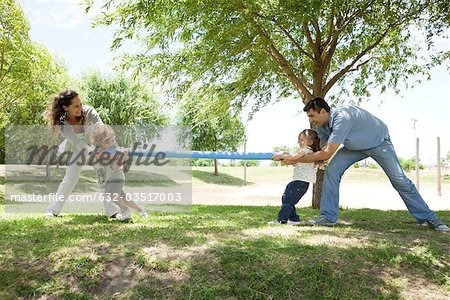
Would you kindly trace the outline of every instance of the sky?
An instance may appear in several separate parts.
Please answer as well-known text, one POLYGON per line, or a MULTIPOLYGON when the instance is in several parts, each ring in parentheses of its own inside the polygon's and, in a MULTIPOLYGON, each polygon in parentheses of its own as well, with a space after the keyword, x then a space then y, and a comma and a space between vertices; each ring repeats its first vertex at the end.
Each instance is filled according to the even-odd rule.
MULTIPOLYGON (((373 91, 371 98, 360 105, 382 120, 388 125, 392 141, 399 157, 408 158, 415 156, 415 134, 420 140, 420 161, 426 165, 435 163, 437 155, 437 136, 441 141, 441 156, 450 151, 450 88, 450 75, 445 66, 438 66, 431 71, 431 80, 416 84, 415 88, 401 90, 399 96, 389 92, 381 95, 373 91), (417 119, 415 132, 412 119, 417 119)), ((104 72, 111 72, 115 61, 120 52, 111 52, 110 47, 115 29, 106 27, 92 28, 90 24, 93 13, 86 16, 79 0, 18 0, 30 24, 30 35, 33 40, 42 44, 51 52, 63 60, 72 76, 79 77, 83 72, 94 69, 104 72)), ((271 152, 274 147, 286 145, 291 147, 295 146, 298 133, 309 126, 305 113, 302 111, 303 105, 299 99, 287 99, 274 104, 270 104, 257 113, 251 121, 247 121, 247 117, 243 116, 246 127, 248 141, 246 146, 247 152, 271 152)), ((441 46, 448 50, 450 41, 441 41, 441 46)))

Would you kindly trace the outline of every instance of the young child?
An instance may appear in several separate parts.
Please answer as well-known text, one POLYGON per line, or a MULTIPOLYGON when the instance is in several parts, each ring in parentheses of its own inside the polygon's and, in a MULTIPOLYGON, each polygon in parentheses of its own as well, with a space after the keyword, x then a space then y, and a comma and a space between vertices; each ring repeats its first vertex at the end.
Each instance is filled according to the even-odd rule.
MULTIPOLYGON (((296 163, 294 169, 293 180, 287 185, 282 197, 282 206, 278 214, 278 219, 267 223, 270 225, 277 225, 281 224, 294 225, 300 224, 300 219, 296 211, 295 206, 307 191, 310 183, 314 183, 316 180, 316 171, 314 163, 296 163)), ((320 150, 320 141, 316 131, 309 129, 305 129, 299 134, 298 139, 299 147, 300 145, 299 153, 294 155, 286 154, 277 154, 272 157, 272 160, 277 161, 282 161, 289 158, 298 157, 320 150)))
POLYGON ((128 150, 124 148, 119 147, 115 139, 115 134, 113 130, 110 126, 102 124, 97 124, 93 127, 90 139, 92 145, 96 147, 98 153, 97 157, 98 160, 94 167, 98 175, 99 187, 104 190, 106 195, 120 207, 120 221, 127 221, 131 219, 132 212, 130 208, 136 209, 139 213, 141 217, 146 218, 147 216, 145 209, 137 205, 134 201, 126 199, 126 198, 123 188, 125 180, 125 175, 123 171, 123 162, 127 160, 128 156, 128 150), (106 158, 102 158, 102 154, 111 149, 114 149, 114 154, 111 156, 106 158))

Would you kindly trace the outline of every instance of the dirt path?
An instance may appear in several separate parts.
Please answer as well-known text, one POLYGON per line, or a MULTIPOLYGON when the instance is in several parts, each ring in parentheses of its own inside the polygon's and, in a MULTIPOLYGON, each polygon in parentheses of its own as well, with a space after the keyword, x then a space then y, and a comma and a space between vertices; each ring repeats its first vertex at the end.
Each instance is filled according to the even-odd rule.
MULTIPOLYGON (((280 198, 285 188, 285 184, 275 183, 254 183, 250 185, 240 187, 211 184, 196 184, 195 179, 193 182, 192 194, 193 204, 222 205, 247 205, 262 206, 266 205, 279 206, 281 201, 280 198)), ((340 206, 344 208, 367 208, 385 210, 405 210, 406 208, 401 198, 391 186, 389 182, 382 182, 368 183, 344 178, 341 188, 340 197, 340 206)), ((431 209, 436 210, 450 210, 450 184, 442 184, 442 196, 437 196, 436 183, 422 183, 420 192, 431 209)), ((311 188, 297 206, 301 207, 310 206, 312 198, 311 188)), ((0 165, 0 177, 5 175, 4 165, 0 165)))
MULTIPOLYGON (((278 184, 270 184, 264 185, 258 184, 254 184, 247 186, 238 187, 215 185, 196 185, 193 183, 193 204, 223 205, 253 205, 257 206, 266 205, 280 205, 280 198, 285 186, 278 184)), ((407 209, 397 192, 393 189, 389 183, 343 182, 341 186, 340 199, 340 206, 344 208, 367 208, 385 210, 402 210, 407 209)), ((420 191, 423 197, 431 209, 436 210, 450 210, 450 184, 446 184, 442 186, 442 196, 438 197, 435 184, 423 184, 420 191)), ((309 190, 300 202, 298 206, 303 207, 310 206, 312 198, 311 186, 309 190)))

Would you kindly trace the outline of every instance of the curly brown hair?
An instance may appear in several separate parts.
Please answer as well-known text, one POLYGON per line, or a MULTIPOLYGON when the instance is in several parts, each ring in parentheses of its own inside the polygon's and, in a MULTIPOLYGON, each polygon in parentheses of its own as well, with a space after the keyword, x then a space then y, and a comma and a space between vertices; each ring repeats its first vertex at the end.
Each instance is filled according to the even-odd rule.
MULTIPOLYGON (((69 106, 74 98, 78 96, 77 92, 73 90, 69 89, 62 91, 57 95, 53 98, 49 107, 44 114, 44 118, 48 124, 53 125, 63 125, 65 120, 66 113, 63 106, 69 106)), ((82 115, 78 118, 81 124, 84 125, 85 119, 84 111, 82 111, 82 115)))
POLYGON ((104 124, 96 123, 91 130, 90 141, 93 146, 101 146, 105 140, 111 137, 111 136, 115 136, 115 133, 111 126, 109 126, 104 124))

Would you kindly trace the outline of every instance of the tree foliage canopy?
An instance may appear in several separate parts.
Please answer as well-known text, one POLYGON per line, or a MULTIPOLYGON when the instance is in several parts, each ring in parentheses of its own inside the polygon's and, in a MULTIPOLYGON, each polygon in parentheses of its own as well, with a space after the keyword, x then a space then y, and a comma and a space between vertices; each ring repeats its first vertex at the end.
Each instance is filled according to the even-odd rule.
POLYGON ((31 40, 29 33, 29 26, 25 16, 20 6, 12 0, 0 0, 0 137, 0 163, 4 163, 5 153, 4 134, 6 125, 26 125, 45 124, 42 114, 49 104, 49 99, 60 90, 69 86, 70 78, 64 65, 50 54, 45 47, 31 40))
MULTIPOLYGON (((326 96, 337 83, 341 87, 332 94, 352 94, 360 99, 368 96, 371 89, 378 87, 384 92, 388 87, 398 91, 399 83, 419 74, 426 74, 430 68, 448 58, 448 53, 428 52, 426 61, 419 59, 420 48, 424 46, 432 51, 435 36, 446 36, 449 20, 450 0, 305 0, 194 0, 178 1, 174 0, 134 1, 108 0, 103 2, 102 13, 97 16, 96 25, 119 25, 112 47, 119 48, 124 40, 131 39, 142 43, 142 53, 125 55, 123 66, 158 79, 165 84, 172 95, 178 96, 200 81, 206 87, 221 87, 239 108, 247 104, 249 99, 255 99, 254 111, 273 100, 292 95, 300 96, 305 103, 313 96, 326 96), (417 41, 417 28, 425 31, 426 41, 417 41)), ((87 11, 94 1, 88 0, 87 11)))
POLYGON ((50 54, 45 47, 31 40, 29 33, 29 26, 24 14, 19 5, 12 0, 0 0, 0 105, 3 111, 9 110, 26 99, 32 98, 36 101, 41 101, 48 98, 50 94, 56 93, 58 88, 68 80, 68 77, 64 66, 53 57, 50 54))
POLYGON ((161 110, 160 104, 157 100, 157 95, 150 90, 147 86, 122 74, 117 74, 108 76, 100 74, 99 72, 91 72, 82 77, 80 84, 80 91, 85 101, 96 109, 104 123, 112 125, 146 125, 150 124, 159 125, 164 125, 168 123, 168 118, 161 110))
POLYGON ((203 94, 199 92, 190 91, 187 95, 187 99, 183 103, 178 113, 178 124, 182 126, 187 126, 191 128, 192 144, 192 149, 202 151, 236 151, 238 147, 242 144, 245 138, 245 127, 239 118, 229 105, 224 104, 224 98, 209 98, 211 94, 203 94))

